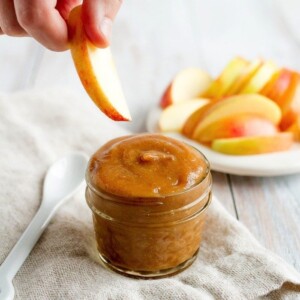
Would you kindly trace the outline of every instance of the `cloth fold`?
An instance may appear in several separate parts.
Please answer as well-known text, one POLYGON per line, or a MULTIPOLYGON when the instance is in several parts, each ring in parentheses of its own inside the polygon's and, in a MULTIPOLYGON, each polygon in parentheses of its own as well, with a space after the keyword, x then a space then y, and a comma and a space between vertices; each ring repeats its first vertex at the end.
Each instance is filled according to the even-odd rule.
MULTIPOLYGON (((246 228, 229 214, 215 197, 209 211, 199 256, 193 265, 185 271, 173 277, 156 280, 139 280, 127 278, 105 269, 98 264, 93 235, 91 213, 84 200, 84 188, 59 210, 13 281, 16 293, 16 299, 133 299, 173 299, 297 299, 300 295, 300 276, 298 272, 279 257, 261 246, 246 228)), ((10 95, 0 95, 0 132, 1 136, 0 159, 0 262, 1 264, 32 218, 40 203, 43 178, 49 165, 59 157, 71 151, 82 151, 90 155, 109 139, 129 133, 117 124, 102 116, 90 101, 86 101, 67 91, 52 90, 43 92, 35 91, 22 92, 10 95)))

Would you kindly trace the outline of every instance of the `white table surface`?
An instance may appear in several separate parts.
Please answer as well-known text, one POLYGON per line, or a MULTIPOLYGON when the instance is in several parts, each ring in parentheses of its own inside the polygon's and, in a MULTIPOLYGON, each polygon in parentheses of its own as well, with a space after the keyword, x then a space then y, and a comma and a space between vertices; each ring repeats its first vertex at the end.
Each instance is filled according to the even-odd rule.
MULTIPOLYGON (((300 71, 300 1, 294 0, 208 0, 125 0, 114 25, 112 45, 112 49, 133 119, 130 124, 122 125, 135 132, 144 131, 146 114, 150 108, 156 105, 164 89, 176 72, 185 67, 194 66, 204 68, 215 76, 230 58, 238 55, 251 59, 258 57, 274 60, 280 65, 292 68, 300 71)), ((262 244, 277 253, 300 271, 300 175, 265 178, 231 176, 214 172, 214 192, 232 214, 245 224, 262 244)), ((71 60, 70 52, 57 53, 46 50, 30 38, 15 38, 0 36, 0 92, 11 92, 34 88, 41 89, 60 87, 71 89, 83 96, 83 101, 89 101, 80 83, 71 60)))

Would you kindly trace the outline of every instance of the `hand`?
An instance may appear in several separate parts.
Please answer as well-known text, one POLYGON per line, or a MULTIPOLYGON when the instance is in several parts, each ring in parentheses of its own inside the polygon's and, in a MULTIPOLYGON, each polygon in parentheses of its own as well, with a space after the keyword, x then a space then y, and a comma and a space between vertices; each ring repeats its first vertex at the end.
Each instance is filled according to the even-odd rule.
MULTIPOLYGON (((82 1, 78 0, 0 0, 0 34, 5 34, 11 36, 31 36, 50 50, 61 51, 68 49, 68 33, 66 21, 70 12, 75 6, 80 5, 82 1)), ((112 23, 121 5, 122 0, 84 0, 82 6, 82 17, 86 33, 92 43, 101 48, 109 46, 112 23)))

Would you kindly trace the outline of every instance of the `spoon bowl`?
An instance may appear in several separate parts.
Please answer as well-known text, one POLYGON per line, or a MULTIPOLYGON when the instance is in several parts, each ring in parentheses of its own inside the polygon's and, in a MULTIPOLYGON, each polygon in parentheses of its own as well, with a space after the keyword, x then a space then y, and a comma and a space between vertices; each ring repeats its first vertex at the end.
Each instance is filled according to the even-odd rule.
POLYGON ((63 200, 69 198, 76 190, 79 187, 83 180, 87 163, 87 157, 79 153, 73 153, 60 159, 53 164, 49 169, 44 180, 42 204, 51 202, 52 206, 56 201, 58 204, 62 204, 63 200))
POLYGON ((43 196, 41 204, 36 214, 16 244, 0 267, 0 300, 9 300, 14 298, 14 288, 12 282, 14 277, 28 256, 41 235, 49 223, 54 214, 61 205, 77 191, 83 182, 87 163, 87 158, 84 154, 78 153, 73 153, 64 157, 57 161, 49 168, 44 181, 43 196))

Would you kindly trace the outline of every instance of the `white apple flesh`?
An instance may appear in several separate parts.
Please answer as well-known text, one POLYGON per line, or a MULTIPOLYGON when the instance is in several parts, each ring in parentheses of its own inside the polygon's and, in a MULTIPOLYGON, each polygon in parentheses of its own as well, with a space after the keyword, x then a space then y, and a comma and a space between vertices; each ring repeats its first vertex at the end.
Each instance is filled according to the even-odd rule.
POLYGON ((82 83, 86 91, 90 97, 100 109, 103 112, 112 119, 118 121, 127 121, 131 120, 130 114, 127 106, 121 85, 114 65, 112 56, 109 48, 101 49, 94 46, 89 40, 85 34, 81 18, 81 6, 78 6, 71 11, 68 22, 70 48, 76 69, 82 83))
POLYGON ((195 111, 209 102, 209 100, 200 98, 199 99, 195 99, 177 103, 169 106, 163 110, 160 116, 159 123, 159 129, 164 132, 169 132, 173 131, 180 132, 182 129, 184 124, 189 116, 195 111))

